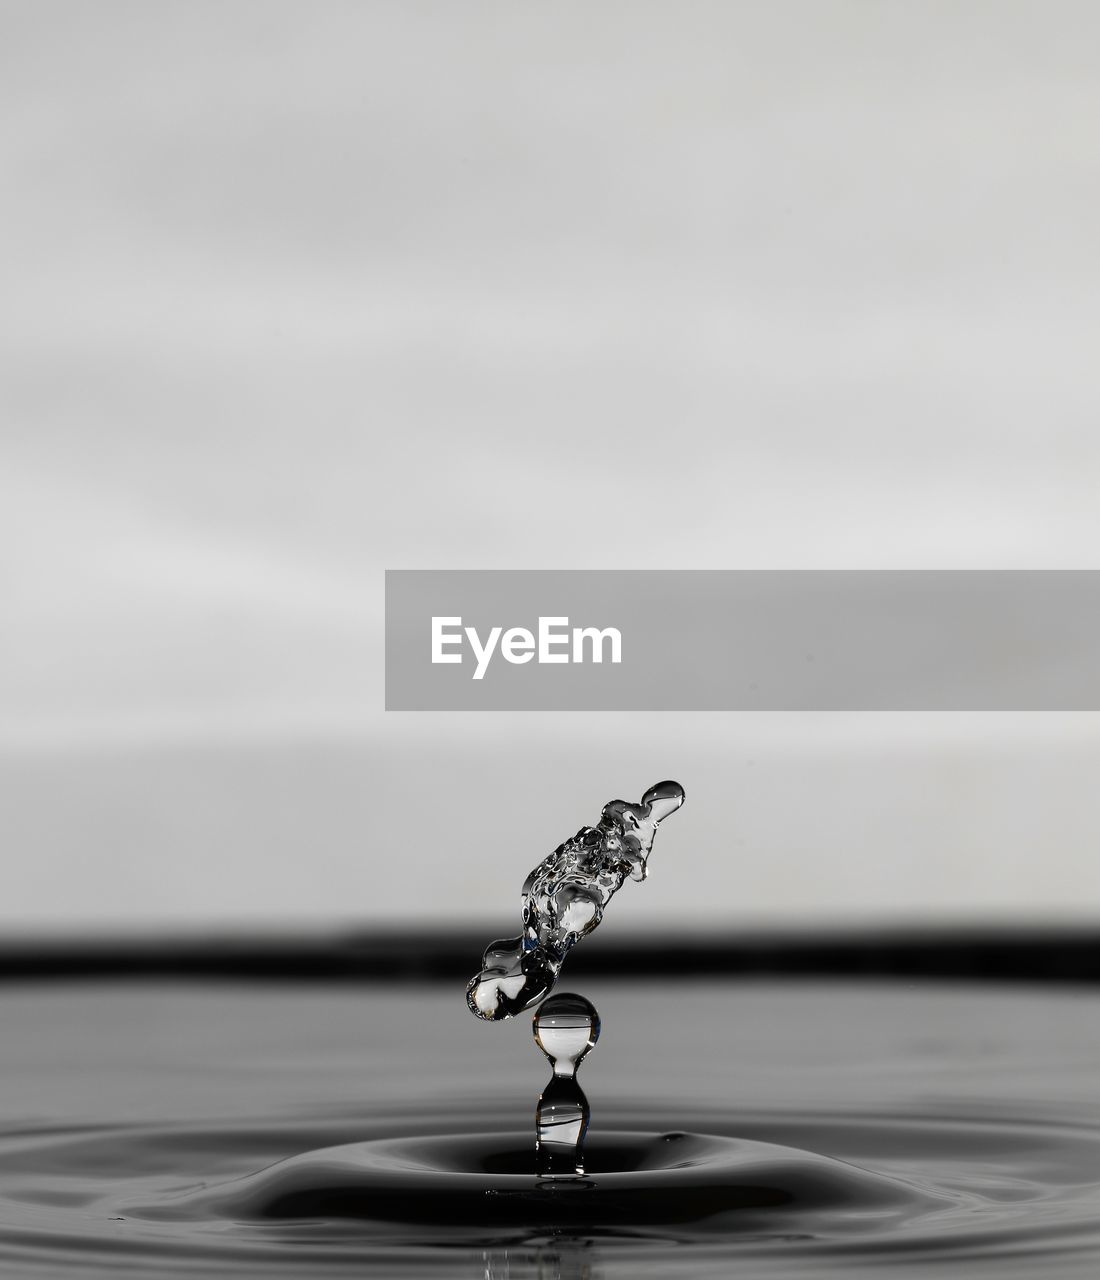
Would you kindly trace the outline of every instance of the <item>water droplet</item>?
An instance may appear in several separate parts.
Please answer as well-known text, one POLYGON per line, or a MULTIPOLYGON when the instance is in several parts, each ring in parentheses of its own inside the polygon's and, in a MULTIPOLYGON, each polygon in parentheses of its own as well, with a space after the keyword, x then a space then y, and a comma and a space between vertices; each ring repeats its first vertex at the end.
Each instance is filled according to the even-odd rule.
POLYGON ((650 788, 638 804, 615 800, 605 805, 597 827, 585 827, 542 861, 528 876, 522 891, 522 935, 491 943, 484 953, 481 970, 467 985, 467 1001, 472 1013, 487 1021, 510 1017, 539 1002, 552 990, 569 950, 598 926, 609 901, 627 879, 645 880, 657 826, 684 803, 685 792, 677 782, 663 781, 650 788))
POLYGON ((562 993, 549 999, 540 1007, 533 1020, 534 1039, 551 1063, 553 1075, 540 1096, 536 1110, 536 1155, 539 1176, 549 1178, 572 1177, 584 1174, 583 1145, 591 1117, 588 1101, 576 1078, 579 1064, 595 1045, 600 1035, 600 1018, 594 1006, 580 995, 562 993))
POLYGON ((572 993, 560 993, 547 1000, 536 1013, 533 1020, 533 1031, 536 1042, 550 1061, 555 1075, 571 1077, 575 1075, 580 1062, 597 1043, 600 1033, 600 1018, 594 1006, 584 998, 572 993))

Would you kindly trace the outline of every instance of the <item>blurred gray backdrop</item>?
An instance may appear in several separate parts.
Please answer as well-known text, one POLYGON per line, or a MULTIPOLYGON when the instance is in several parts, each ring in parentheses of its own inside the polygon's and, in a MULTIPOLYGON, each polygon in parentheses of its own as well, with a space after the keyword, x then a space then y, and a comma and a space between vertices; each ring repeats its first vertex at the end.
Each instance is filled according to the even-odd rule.
POLYGON ((1083 0, 781 0, 777 3, 532 3, 4 0, 0 5, 0 839, 4 862, 0 928, 14 930, 512 918, 523 873, 609 799, 674 775, 689 792, 621 922, 710 925, 1100 918, 1100 717, 1081 715, 386 715, 382 710, 382 571, 387 568, 1100 567, 1098 339, 1100 335, 1100 8, 1083 0))

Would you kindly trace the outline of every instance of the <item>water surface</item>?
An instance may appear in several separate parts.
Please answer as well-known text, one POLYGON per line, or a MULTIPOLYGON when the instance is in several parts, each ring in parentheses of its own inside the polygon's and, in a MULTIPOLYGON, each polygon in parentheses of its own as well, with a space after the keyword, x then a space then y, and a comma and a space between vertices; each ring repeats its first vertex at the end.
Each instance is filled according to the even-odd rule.
POLYGON ((903 1274, 1094 1276, 1100 1259, 1099 998, 1090 989, 691 980, 585 984, 605 1023, 599 1049, 585 1065, 593 1210, 574 1197, 558 1207, 535 1193, 532 1115, 547 1069, 524 1020, 489 1026, 468 1017, 461 986, 339 987, 212 983, 68 983, 9 985, 0 992, 0 1262, 12 1275, 353 1275, 509 1277, 821 1276, 903 1274), (277 1197, 274 1193, 343 1186, 343 1200, 277 1197))

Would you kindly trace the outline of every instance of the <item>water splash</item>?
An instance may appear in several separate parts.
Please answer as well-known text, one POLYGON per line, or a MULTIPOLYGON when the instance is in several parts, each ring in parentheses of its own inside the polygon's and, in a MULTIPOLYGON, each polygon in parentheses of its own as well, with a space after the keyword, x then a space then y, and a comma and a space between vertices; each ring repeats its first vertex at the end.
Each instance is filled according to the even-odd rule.
POLYGON ((649 857, 658 825, 684 803, 685 792, 677 782, 663 781, 650 788, 637 805, 616 799, 605 805, 597 827, 584 827, 541 862, 528 876, 522 891, 523 932, 519 937, 492 942, 484 953, 481 970, 467 985, 467 1001, 472 1013, 485 1020, 501 1020, 531 1007, 551 991, 570 948, 599 925, 608 902, 628 878, 641 882, 647 877, 649 857))
POLYGON ((600 1019, 594 1006, 580 995, 561 993, 551 997, 540 1007, 533 1020, 534 1039, 551 1063, 553 1075, 540 1097, 536 1110, 536 1151, 539 1177, 554 1177, 584 1175, 583 1145, 591 1117, 588 1101, 576 1078, 579 1064, 595 1045, 600 1035, 600 1019))

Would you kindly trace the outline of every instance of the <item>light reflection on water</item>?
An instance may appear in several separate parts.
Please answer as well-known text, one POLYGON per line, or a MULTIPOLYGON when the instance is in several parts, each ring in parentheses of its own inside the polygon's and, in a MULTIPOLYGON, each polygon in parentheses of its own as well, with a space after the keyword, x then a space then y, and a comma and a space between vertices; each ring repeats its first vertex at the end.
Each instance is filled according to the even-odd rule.
MULTIPOLYGON (((648 1205, 644 1214, 571 1224, 494 1219, 491 1211, 447 1222, 448 1182, 420 1178, 433 1148, 421 1143, 417 1174, 399 1143, 392 1179, 393 1139, 469 1133, 501 1135, 499 1149, 524 1150, 545 1068, 526 1021, 488 1027, 471 1019, 456 988, 195 984, 29 984, 0 991, 0 1262, 16 1273, 114 1275, 124 1268, 158 1274, 350 1274, 550 1278, 642 1276, 850 1275, 854 1267, 942 1275, 945 1262, 964 1274, 1092 1275, 1100 1258, 1100 1107, 1100 997, 1084 990, 854 984, 685 982, 573 984, 598 1003, 606 1025, 599 1052, 586 1067, 594 1156, 622 1130, 687 1130, 787 1148, 802 1189, 790 1204, 690 1221, 648 1205), (257 1218, 247 1207, 262 1202, 264 1168, 314 1149, 380 1139, 392 1140, 377 1176, 420 1202, 399 1222, 353 1217, 257 1218)), ((364 1147, 365 1165, 382 1150, 364 1147)))

